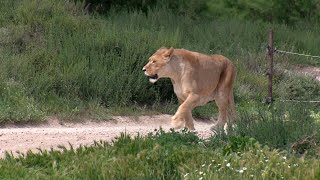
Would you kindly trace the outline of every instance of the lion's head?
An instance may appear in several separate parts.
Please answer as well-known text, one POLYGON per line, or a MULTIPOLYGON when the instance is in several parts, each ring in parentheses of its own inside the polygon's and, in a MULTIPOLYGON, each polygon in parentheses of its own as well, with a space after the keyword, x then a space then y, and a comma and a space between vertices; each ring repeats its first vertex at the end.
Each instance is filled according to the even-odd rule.
POLYGON ((171 48, 161 48, 154 53, 149 59, 148 63, 144 66, 142 70, 144 71, 145 75, 149 77, 149 81, 152 83, 154 83, 159 79, 166 76, 168 69, 168 64, 170 60, 174 50, 171 46, 171 48))

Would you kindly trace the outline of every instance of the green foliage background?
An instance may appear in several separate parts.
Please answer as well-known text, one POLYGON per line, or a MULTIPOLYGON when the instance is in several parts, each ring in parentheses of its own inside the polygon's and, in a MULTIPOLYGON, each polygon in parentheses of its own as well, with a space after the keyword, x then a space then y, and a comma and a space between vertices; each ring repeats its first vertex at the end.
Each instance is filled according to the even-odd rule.
MULTIPOLYGON (((252 1, 198 1, 114 1, 75 1, 2 0, 0 4, 0 61, 1 65, 0 78, 1 83, 19 93, 19 98, 13 93, 6 93, 2 90, 2 108, 7 110, 0 111, 2 122, 13 121, 20 119, 38 120, 45 115, 58 115, 62 114, 80 116, 102 112, 102 115, 120 107, 141 107, 162 112, 173 113, 176 105, 176 101, 170 81, 163 79, 155 85, 150 84, 141 71, 148 58, 154 51, 163 46, 188 49, 210 54, 215 53, 223 54, 231 59, 237 67, 238 73, 235 90, 235 97, 238 108, 245 108, 264 101, 267 84, 265 75, 266 70, 265 51, 268 28, 275 28, 275 43, 277 48, 282 49, 313 54, 318 54, 318 47, 320 43, 319 28, 317 21, 309 16, 300 16, 283 24, 267 22, 264 16, 254 14, 252 1), (17 99, 22 105, 16 106, 4 99, 17 99), (226 14, 220 14, 217 8, 221 10, 226 14), (253 17, 258 18, 253 21, 253 17)), ((300 64, 319 65, 320 62, 314 59, 281 55, 276 56, 275 94, 276 98, 302 99, 307 100, 320 98, 320 84, 311 79, 306 80, 284 71, 291 64, 300 64)), ((213 108, 209 105, 195 110, 194 115, 203 117, 210 116, 214 113, 213 108)), ((306 11, 311 13, 314 6, 318 7, 317 2, 304 4, 306 11)), ((280 14, 277 22, 287 22, 286 18, 282 20, 280 14)), ((263 1, 256 1, 261 3, 254 6, 263 6, 263 1)), ((281 5, 275 1, 272 5, 281 5)))
MULTIPOLYGON (((166 132, 158 130, 146 137, 138 136, 134 138, 124 134, 110 144, 103 142, 95 142, 94 146, 75 148, 71 147, 60 147, 61 151, 42 151, 38 154, 28 152, 15 159, 10 153, 0 162, 0 179, 15 179, 19 178, 40 179, 136 179, 200 179, 313 179, 320 178, 319 160, 320 150, 319 124, 320 120, 319 104, 299 103, 282 103, 280 99, 313 100, 320 100, 320 84, 314 79, 298 75, 289 71, 291 65, 298 64, 320 66, 320 61, 316 59, 276 54, 275 59, 274 91, 275 101, 271 107, 264 104, 266 94, 267 80, 265 76, 267 65, 265 57, 266 51, 267 33, 270 28, 275 29, 275 44, 278 49, 317 55, 319 51, 320 38, 319 13, 319 1, 315 0, 304 1, 300 0, 256 0, 179 0, 175 1, 165 0, 77 0, 73 1, 57 0, 1 0, 0 5, 0 123, 40 121, 46 116, 52 115, 70 118, 90 116, 90 118, 106 118, 108 114, 126 113, 143 113, 147 111, 174 113, 177 105, 170 81, 163 79, 151 86, 141 70, 150 55, 161 46, 184 48, 210 54, 216 53, 223 54, 233 61, 238 70, 235 88, 235 98, 238 117, 235 127, 228 130, 228 135, 221 131, 205 141, 189 131, 175 132, 166 132)), ((193 114, 197 117, 212 117, 216 112, 211 103, 195 110, 193 114)))
POLYGON ((77 2, 83 2, 88 9, 104 14, 108 13, 112 7, 119 10, 123 9, 130 10, 140 10, 146 13, 151 9, 161 5, 166 7, 180 15, 186 15, 194 17, 200 15, 205 15, 208 17, 223 17, 228 18, 233 17, 237 17, 241 19, 259 20, 269 22, 273 22, 294 24, 298 21, 304 20, 312 22, 319 21, 320 15, 320 1, 318 0, 264 0, 178 0, 174 1, 166 0, 123 0, 74 0, 77 2))

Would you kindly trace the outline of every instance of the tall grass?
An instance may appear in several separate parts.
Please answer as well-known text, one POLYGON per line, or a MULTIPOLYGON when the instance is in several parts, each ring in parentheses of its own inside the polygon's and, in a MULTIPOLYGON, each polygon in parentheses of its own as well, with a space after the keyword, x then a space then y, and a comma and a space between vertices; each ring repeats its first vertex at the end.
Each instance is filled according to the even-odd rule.
MULTIPOLYGON (((272 26, 275 30, 275 43, 278 48, 289 50, 316 54, 320 40, 317 26, 303 25, 311 27, 307 30, 299 26, 294 28, 283 25, 234 20, 221 20, 193 19, 187 16, 179 16, 164 8, 159 7, 149 11, 147 15, 138 11, 129 12, 125 11, 115 12, 111 10, 108 16, 88 15, 82 10, 81 4, 65 1, 35 1, 20 0, 14 1, 5 0, 1 2, 0 27, 0 36, 1 81, 6 84, 9 80, 19 84, 16 88, 22 88, 27 98, 33 99, 39 106, 38 111, 43 111, 49 114, 58 114, 62 112, 86 111, 88 104, 95 104, 95 108, 104 107, 122 107, 136 105, 150 105, 175 99, 171 85, 168 80, 161 80, 155 85, 149 84, 141 69, 150 55, 158 48, 164 46, 172 46, 176 48, 184 48, 205 53, 220 53, 226 55, 236 64, 238 71, 235 94, 237 104, 241 105, 250 102, 260 102, 264 99, 267 83, 264 75, 266 67, 265 62, 266 32, 272 26)), ((275 86, 276 88, 281 87, 281 91, 276 91, 277 96, 285 96, 289 87, 281 85, 296 79, 280 72, 281 77, 275 86)), ((276 58, 276 63, 284 61, 314 64, 319 64, 317 60, 280 56, 276 58)), ((320 84, 316 84, 311 89, 318 89, 320 84)))
POLYGON ((320 151, 316 147, 320 143, 319 134, 319 123, 316 123, 315 118, 311 116, 312 106, 306 103, 305 104, 297 103, 275 103, 274 105, 268 108, 259 106, 258 111, 249 112, 251 111, 244 111, 239 113, 239 119, 235 128, 231 134, 252 137, 262 143, 274 148, 283 149, 294 151, 299 154, 308 153, 314 154, 313 150, 320 151))

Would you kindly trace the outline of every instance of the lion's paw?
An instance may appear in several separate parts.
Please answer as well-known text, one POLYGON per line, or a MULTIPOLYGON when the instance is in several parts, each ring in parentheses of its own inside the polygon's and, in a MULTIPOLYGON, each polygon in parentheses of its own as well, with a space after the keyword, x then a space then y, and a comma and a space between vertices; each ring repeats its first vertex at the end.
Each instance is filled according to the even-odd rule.
POLYGON ((175 116, 174 115, 171 119, 171 125, 176 129, 180 129, 184 127, 185 123, 183 119, 182 118, 178 118, 175 116))
POLYGON ((210 130, 214 132, 219 132, 217 131, 224 130, 226 133, 227 127, 227 123, 221 123, 217 122, 217 123, 212 126, 211 126, 210 130))

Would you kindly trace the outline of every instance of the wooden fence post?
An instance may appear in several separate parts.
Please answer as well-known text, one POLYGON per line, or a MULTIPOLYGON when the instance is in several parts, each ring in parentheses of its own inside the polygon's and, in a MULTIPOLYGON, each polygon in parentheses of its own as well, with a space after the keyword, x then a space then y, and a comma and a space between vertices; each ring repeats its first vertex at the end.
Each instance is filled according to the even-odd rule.
POLYGON ((272 85, 273 71, 273 56, 274 52, 273 43, 273 30, 271 29, 269 30, 268 45, 268 56, 269 66, 269 70, 267 74, 268 76, 268 95, 266 99, 266 103, 270 104, 271 102, 272 104, 272 89, 273 83, 272 85))

